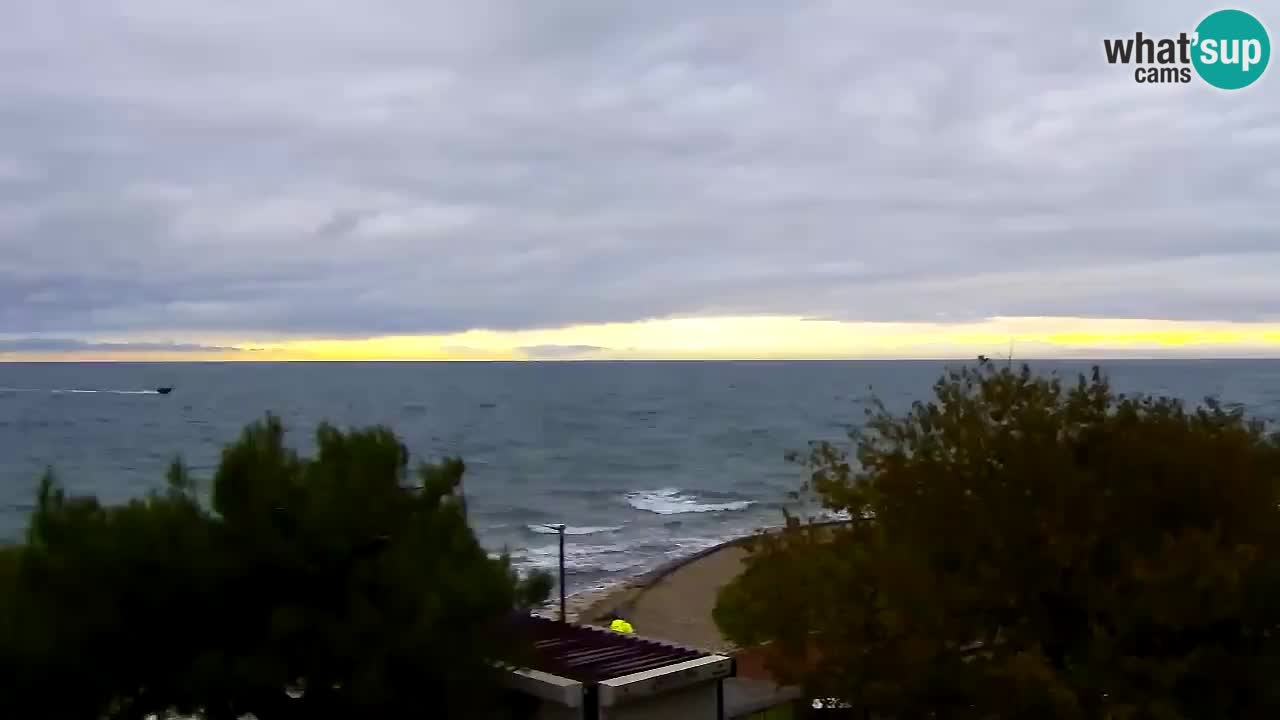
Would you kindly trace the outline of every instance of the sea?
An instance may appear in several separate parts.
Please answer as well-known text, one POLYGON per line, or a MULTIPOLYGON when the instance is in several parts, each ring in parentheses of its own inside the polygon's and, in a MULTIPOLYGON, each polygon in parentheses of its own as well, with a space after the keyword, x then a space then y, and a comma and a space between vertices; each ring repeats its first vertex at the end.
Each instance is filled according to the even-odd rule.
MULTIPOLYGON (((25 529, 39 476, 49 467, 71 492, 95 494, 105 502, 122 502, 163 487, 166 466, 179 455, 207 485, 224 445, 234 440, 245 425, 272 412, 284 420, 293 446, 310 452, 314 427, 323 420, 345 428, 383 424, 395 430, 418 461, 458 455, 467 463, 464 488, 471 523, 482 543, 495 554, 505 550, 522 569, 557 567, 558 539, 548 524, 566 524, 566 586, 571 592, 598 589, 736 536, 783 522, 783 510, 816 515, 821 509, 793 496, 807 477, 805 468, 786 459, 788 451, 804 451, 814 440, 846 441, 874 397, 897 411, 931 395, 933 382, 955 361, 764 362, 350 363, 0 363, 0 542, 19 541, 25 529)), ((1280 360, 1032 361, 1033 370, 1071 378, 1099 364, 1118 391, 1174 396, 1195 403, 1211 395, 1273 424, 1280 420, 1280 360)))

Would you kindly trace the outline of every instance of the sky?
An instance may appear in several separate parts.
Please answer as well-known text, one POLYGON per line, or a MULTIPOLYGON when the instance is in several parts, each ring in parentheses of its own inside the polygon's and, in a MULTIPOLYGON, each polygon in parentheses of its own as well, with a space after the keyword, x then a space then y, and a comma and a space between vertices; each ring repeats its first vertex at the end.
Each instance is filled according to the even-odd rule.
MULTIPOLYGON (((1105 59, 1102 39, 1187 32, 1218 5, 1186 1, 818 1, 382 0, 0 2, 0 360, 565 359, 959 357, 1008 352, 1027 357, 1280 356, 1280 68, 1243 90, 1223 92, 1201 83, 1144 86, 1105 59)), ((1273 33, 1280 27, 1276 5, 1243 2, 1273 33)))

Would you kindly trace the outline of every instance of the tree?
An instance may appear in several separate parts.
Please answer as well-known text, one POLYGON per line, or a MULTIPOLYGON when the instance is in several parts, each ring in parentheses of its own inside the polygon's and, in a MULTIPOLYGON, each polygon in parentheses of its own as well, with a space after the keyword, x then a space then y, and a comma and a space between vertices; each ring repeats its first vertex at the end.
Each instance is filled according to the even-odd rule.
POLYGON ((213 482, 211 508, 201 503, 186 467, 174 462, 167 491, 112 508, 90 497, 68 497, 49 476, 43 480, 25 543, 0 552, 0 689, 23 717, 139 718, 172 710, 215 718, 343 718, 371 716, 483 716, 495 694, 501 664, 520 664, 525 652, 503 628, 509 613, 545 599, 551 586, 545 574, 521 582, 505 558, 491 559, 469 529, 458 489, 465 467, 457 458, 408 472, 408 452, 385 427, 343 432, 324 424, 316 431, 316 457, 304 458, 285 445, 282 423, 270 417, 247 428, 238 441, 225 449, 213 482))
POLYGON ((810 487, 830 509, 849 512, 851 523, 830 529, 788 518, 786 531, 759 535, 744 573, 721 592, 714 616, 728 637, 742 646, 764 644, 774 670, 784 682, 802 683, 813 696, 837 699, 867 713, 896 718, 1243 718, 1280 716, 1280 538, 1280 440, 1240 412, 1212 400, 1190 411, 1178 400, 1116 394, 1097 369, 1073 384, 980 359, 979 365, 948 372, 934 387, 934 398, 897 417, 876 402, 862 431, 853 435, 854 458, 837 446, 818 442, 804 461, 812 468, 810 487))

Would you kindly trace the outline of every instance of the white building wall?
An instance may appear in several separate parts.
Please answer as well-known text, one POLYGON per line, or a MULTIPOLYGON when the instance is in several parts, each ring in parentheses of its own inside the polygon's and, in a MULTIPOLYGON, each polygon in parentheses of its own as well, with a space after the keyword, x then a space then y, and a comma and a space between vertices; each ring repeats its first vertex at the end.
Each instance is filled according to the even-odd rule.
POLYGON ((600 710, 600 720, 718 720, 717 682, 697 684, 690 687, 669 692, 640 698, 600 710))
POLYGON ((541 705, 536 716, 536 720, 581 720, 583 716, 583 710, 581 707, 575 708, 548 701, 544 701, 541 705))
POLYGON ((583 702, 584 698, 582 683, 532 669, 514 670, 506 675, 506 685, 539 700, 534 720, 581 720, 584 716, 583 702))

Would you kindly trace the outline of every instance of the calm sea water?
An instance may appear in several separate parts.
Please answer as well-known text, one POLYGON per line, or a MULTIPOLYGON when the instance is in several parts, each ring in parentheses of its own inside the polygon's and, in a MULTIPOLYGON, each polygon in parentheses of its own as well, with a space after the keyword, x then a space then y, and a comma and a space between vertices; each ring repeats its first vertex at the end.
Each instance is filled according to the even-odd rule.
MULTIPOLYGON (((497 551, 506 546, 522 566, 554 567, 557 538, 538 523, 568 523, 567 560, 572 590, 606 583, 763 525, 778 523, 788 494, 803 481, 804 469, 784 461, 784 453, 815 439, 842 439, 862 417, 870 391, 897 408, 928 395, 945 362, 845 362, 558 363, 0 364, 0 540, 16 540, 24 527, 39 474, 52 465, 66 487, 116 502, 162 487, 167 463, 179 453, 201 478, 209 478, 223 444, 233 441, 245 424, 273 411, 285 420, 295 447, 311 449, 311 430, 323 419, 345 427, 384 423, 395 429, 418 459, 460 454, 469 465, 465 485, 472 521, 484 543, 497 551), (176 388, 169 396, 146 392, 162 385, 176 388)), ((1171 395, 1195 401, 1212 394, 1271 421, 1280 420, 1280 361, 1110 361, 1101 363, 1119 390, 1171 395)), ((1040 362, 1036 369, 1072 375, 1089 369, 1090 362, 1040 362)))

